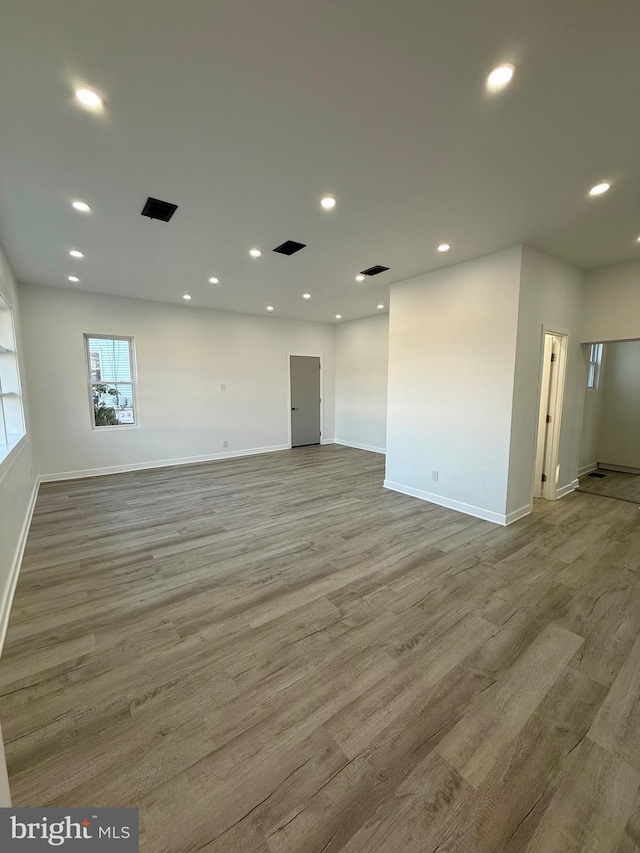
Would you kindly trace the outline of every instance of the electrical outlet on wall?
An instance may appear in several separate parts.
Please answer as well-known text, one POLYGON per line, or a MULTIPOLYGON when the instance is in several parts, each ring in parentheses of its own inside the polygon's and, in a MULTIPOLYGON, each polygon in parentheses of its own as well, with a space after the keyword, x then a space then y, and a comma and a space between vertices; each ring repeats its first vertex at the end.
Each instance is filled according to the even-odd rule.
POLYGON ((229 444, 228 440, 224 440, 223 439, 222 444, 223 449, 228 448, 228 444, 229 444))
POLYGON ((220 388, 220 389, 222 392, 226 391, 226 383, 221 383, 220 388))
POLYGON ((434 481, 438 481, 439 472, 436 470, 432 470, 432 480, 434 481))

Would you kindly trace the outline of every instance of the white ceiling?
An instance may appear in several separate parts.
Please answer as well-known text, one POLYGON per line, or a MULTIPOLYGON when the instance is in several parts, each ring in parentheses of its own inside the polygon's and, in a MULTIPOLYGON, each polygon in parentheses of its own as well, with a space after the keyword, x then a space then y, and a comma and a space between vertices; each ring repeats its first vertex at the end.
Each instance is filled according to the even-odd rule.
POLYGON ((192 305, 259 314, 272 303, 278 316, 331 322, 338 311, 347 320, 376 313, 392 282, 525 241, 584 269, 640 257, 640 41, 640 3, 632 0, 225 0, 3 0, 0 40, 0 240, 20 281, 185 304, 182 293, 192 293, 192 305), (143 219, 139 213, 149 194, 180 205, 170 224, 143 219), (486 93, 487 71, 500 62, 513 62, 518 70, 512 84, 498 95, 486 93), (72 95, 77 84, 95 86, 107 99, 102 116, 77 108, 72 95), (270 250, 287 238, 307 243, 308 248, 289 259, 270 250), (390 266, 390 271, 359 285, 355 273, 375 263, 390 266), (612 180, 611 192, 597 199, 587 198, 588 187, 602 179, 612 180), (340 203, 330 215, 318 207, 322 193, 335 193, 340 203), (85 216, 70 209, 72 197, 89 201, 94 213, 85 216), (447 256, 435 252, 444 239, 454 246, 447 256), (252 245, 264 250, 258 262, 247 256, 252 245), (66 253, 77 246, 86 258, 73 261, 66 253), (67 274, 79 274, 81 285, 68 285, 67 274), (219 289, 207 284, 211 274, 222 280, 219 289))

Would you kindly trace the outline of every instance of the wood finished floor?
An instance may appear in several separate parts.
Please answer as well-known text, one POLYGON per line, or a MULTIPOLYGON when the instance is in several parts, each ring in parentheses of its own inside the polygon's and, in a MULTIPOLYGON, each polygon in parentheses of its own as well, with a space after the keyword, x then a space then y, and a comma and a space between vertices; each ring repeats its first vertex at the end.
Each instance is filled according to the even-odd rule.
POLYGON ((557 502, 538 502, 534 514, 506 529, 382 489, 383 457, 331 445, 221 462, 41 486, 0 670, 0 718, 4 729, 14 806, 140 806, 144 853, 203 851, 210 853, 494 853, 638 852, 640 846, 640 522, 637 506, 577 492, 557 502))
POLYGON ((598 473, 606 474, 604 478, 591 477, 587 475, 580 478, 580 491, 587 492, 621 500, 629 501, 640 505, 640 475, 636 474, 601 469, 598 473))

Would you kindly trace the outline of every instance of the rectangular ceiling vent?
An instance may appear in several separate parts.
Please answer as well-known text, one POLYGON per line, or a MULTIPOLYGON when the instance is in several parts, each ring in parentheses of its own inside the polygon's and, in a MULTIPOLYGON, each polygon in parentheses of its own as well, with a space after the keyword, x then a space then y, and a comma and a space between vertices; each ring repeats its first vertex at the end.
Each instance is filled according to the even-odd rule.
POLYGON ((376 265, 361 271, 362 275, 370 276, 374 276, 388 270, 390 268, 380 265, 376 265))
POLYGON ((290 256, 294 254, 302 249, 306 247, 306 245, 292 240, 288 240, 277 247, 273 249, 274 252, 290 256))
POLYGON ((142 211, 142 215, 154 219, 161 220, 167 222, 170 220, 177 209, 178 205, 163 201, 149 196, 142 211))

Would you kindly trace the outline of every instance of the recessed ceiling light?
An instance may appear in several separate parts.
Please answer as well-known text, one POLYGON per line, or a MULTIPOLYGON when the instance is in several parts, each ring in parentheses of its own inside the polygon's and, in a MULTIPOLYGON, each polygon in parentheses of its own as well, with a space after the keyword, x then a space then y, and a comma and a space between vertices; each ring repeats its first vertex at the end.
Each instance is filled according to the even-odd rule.
POLYGON ((311 294, 309 293, 305 293, 301 296, 303 296, 303 299, 308 300, 312 299, 311 298, 311 294))
POLYGON ((85 202, 77 200, 72 201, 72 205, 74 209, 80 212, 87 213, 91 211, 91 207, 85 202))
POLYGON ((321 198, 320 203, 323 209, 327 210, 331 210, 335 208, 337 201, 335 197, 331 195, 326 195, 321 198))
POLYGON ((209 283, 215 285, 219 284, 219 280, 218 278, 214 276, 209 278, 209 283))
POLYGON ((361 282, 365 280, 365 276, 361 274, 358 274, 355 278, 355 279, 357 282, 361 282))
POLYGON ((509 63, 505 63, 494 68, 489 74, 487 78, 487 85, 489 88, 494 90, 499 89, 507 85, 512 79, 516 70, 514 65, 509 63))
POLYGON ((336 314, 334 318, 338 320, 342 318, 342 315, 340 314, 336 314))
POLYGON ((589 196, 599 196, 607 192, 610 188, 611 184, 607 181, 603 181, 593 186, 589 191, 589 196))
POLYGON ((80 251, 74 249, 69 251, 70 256, 76 258, 83 258, 84 254, 80 251))
POLYGON ((183 298, 185 301, 190 301, 192 298, 190 294, 185 294, 184 293, 183 298))
POLYGON ((260 250, 256 248, 253 248, 249 250, 249 252, 250 256, 254 258, 259 258, 262 254, 261 250, 260 250))
POLYGON ((381 310, 384 309, 385 306, 382 304, 378 304, 377 308, 379 309, 377 310, 381 310))
POLYGON ((449 251, 451 249, 451 245, 447 243, 442 243, 437 247, 437 251, 441 253, 445 253, 449 251))
POLYGON ((76 98, 82 105, 91 109, 100 109, 104 104, 104 100, 100 94, 94 90, 86 87, 76 89, 75 94, 76 98))
POLYGON ((68 278, 69 281, 74 283, 78 283, 80 281, 79 277, 73 275, 69 275, 68 278))
POLYGON ((272 312, 274 311, 274 307, 270 305, 266 307, 266 309, 268 312, 272 312))
POLYGON ((639 241, 640 243, 640 236, 639 236, 636 238, 638 243, 639 241))

